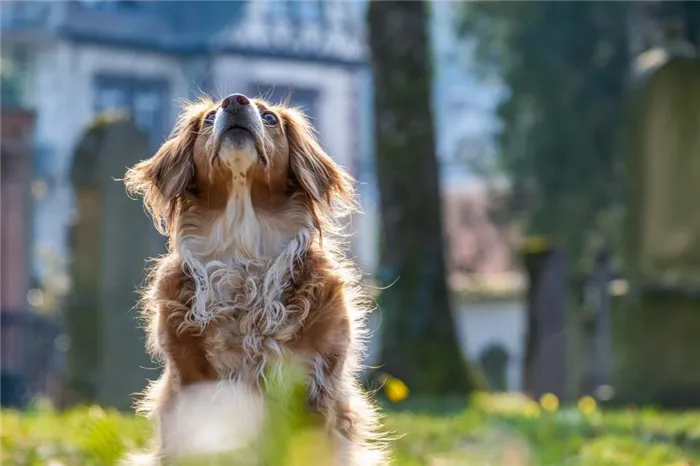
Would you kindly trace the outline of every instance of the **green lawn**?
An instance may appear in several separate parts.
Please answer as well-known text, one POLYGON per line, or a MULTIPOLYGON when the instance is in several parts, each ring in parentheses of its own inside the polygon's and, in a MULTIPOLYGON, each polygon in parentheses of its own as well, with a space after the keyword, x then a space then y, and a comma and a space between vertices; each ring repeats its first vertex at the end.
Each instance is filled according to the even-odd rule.
MULTIPOLYGON (((401 437, 394 442, 395 456, 399 465, 581 465, 601 466, 638 465, 700 465, 700 411, 680 413, 659 412, 652 409, 630 409, 601 411, 591 402, 571 407, 558 407, 555 400, 546 400, 540 405, 517 396, 479 395, 474 398, 467 409, 458 402, 422 403, 410 398, 404 402, 387 406, 386 427, 401 437)), ((144 447, 149 435, 149 424, 143 420, 94 406, 58 413, 47 408, 39 408, 23 413, 8 411, 2 412, 2 465, 113 465, 123 452, 144 447)))

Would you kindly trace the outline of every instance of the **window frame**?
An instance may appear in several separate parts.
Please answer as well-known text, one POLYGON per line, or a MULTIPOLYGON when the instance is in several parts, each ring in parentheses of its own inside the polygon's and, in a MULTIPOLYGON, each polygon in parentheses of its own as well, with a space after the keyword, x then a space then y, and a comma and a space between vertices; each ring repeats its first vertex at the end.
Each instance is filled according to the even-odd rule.
POLYGON ((110 109, 100 103, 100 93, 108 89, 117 89, 125 94, 126 106, 124 110, 128 111, 135 123, 148 137, 150 149, 154 150, 162 143, 168 133, 168 128, 171 123, 170 94, 170 82, 164 77, 142 77, 125 74, 107 73, 102 72, 95 74, 93 81, 93 111, 95 115, 110 109), (138 94, 146 94, 150 92, 156 93, 158 101, 155 115, 157 119, 152 126, 152 130, 145 129, 139 124, 135 106, 138 94))

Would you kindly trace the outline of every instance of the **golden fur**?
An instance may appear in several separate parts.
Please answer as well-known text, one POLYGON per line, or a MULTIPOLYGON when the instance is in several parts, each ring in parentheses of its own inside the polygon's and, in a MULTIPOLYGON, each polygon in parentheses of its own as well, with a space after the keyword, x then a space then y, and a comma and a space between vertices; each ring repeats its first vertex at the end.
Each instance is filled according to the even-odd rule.
POLYGON ((147 327, 149 352, 164 363, 163 375, 148 390, 140 407, 155 418, 159 428, 158 457, 168 458, 174 450, 168 443, 168 411, 184 388, 201 383, 231 380, 260 392, 264 380, 289 358, 302 362, 308 377, 308 404, 325 416, 327 428, 336 448, 339 464, 377 464, 387 462, 379 440, 376 411, 359 387, 357 376, 364 344, 367 304, 360 298, 358 273, 341 250, 340 221, 355 208, 353 180, 322 150, 306 117, 297 109, 233 95, 223 102, 204 99, 186 106, 171 136, 154 156, 129 169, 124 180, 130 193, 140 194, 158 229, 169 237, 167 255, 157 259, 143 296, 142 308, 147 327), (232 99, 249 103, 236 106, 232 99))

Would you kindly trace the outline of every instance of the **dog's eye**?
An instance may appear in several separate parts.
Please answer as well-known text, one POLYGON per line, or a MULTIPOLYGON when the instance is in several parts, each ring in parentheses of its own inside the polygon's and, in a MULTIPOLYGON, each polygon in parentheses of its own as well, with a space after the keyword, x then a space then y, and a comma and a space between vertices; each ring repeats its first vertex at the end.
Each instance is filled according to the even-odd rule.
POLYGON ((273 113, 267 112, 262 115, 262 117, 266 124, 270 125, 271 126, 276 125, 278 121, 276 116, 273 113))
POLYGON ((213 124, 215 120, 216 116, 216 110, 213 110, 207 114, 204 120, 206 124, 213 124))

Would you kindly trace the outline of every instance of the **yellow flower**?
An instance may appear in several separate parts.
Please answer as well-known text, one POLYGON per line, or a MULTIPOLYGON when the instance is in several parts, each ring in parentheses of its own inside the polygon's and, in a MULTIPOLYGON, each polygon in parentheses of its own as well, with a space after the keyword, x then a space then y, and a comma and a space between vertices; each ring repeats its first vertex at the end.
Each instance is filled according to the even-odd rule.
POLYGON ((585 415, 589 415, 595 412, 597 408, 597 404, 594 398, 590 396, 583 396, 578 402, 578 408, 581 413, 585 415))
POLYGON ((559 406, 559 399, 554 394, 548 393, 543 395, 540 399, 540 403, 543 409, 548 412, 553 412, 557 410, 559 406))
POLYGON ((405 400, 409 395, 409 390, 405 383, 400 380, 390 376, 386 376, 384 384, 384 389, 385 393, 389 400, 396 403, 405 400))
POLYGON ((523 411, 526 418, 532 418, 530 419, 538 418, 540 415, 540 408, 538 404, 534 402, 530 402, 524 407, 524 411, 523 411))

